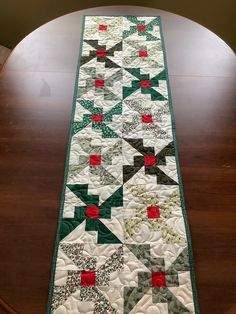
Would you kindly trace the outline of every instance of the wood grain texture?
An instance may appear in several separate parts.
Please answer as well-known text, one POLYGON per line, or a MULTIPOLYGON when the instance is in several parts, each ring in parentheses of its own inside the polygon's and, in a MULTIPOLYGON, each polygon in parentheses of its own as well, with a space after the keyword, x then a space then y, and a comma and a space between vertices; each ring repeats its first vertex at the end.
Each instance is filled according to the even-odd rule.
POLYGON ((229 44, 236 51, 236 39, 234 30, 236 29, 236 22, 235 18, 236 4, 235 0, 227 0, 223 2, 220 0, 210 0, 206 1, 202 0, 191 2, 188 0, 181 0, 177 1, 169 0, 160 0, 156 1, 150 0, 145 0, 145 3, 141 0, 102 0, 84 1, 72 0, 68 1, 62 0, 28 0, 12 1, 4 1, 0 11, 0 29, 5 30, 0 33, 0 41, 4 46, 12 48, 22 39, 31 32, 48 21, 68 13, 93 7, 112 5, 120 5, 139 6, 145 5, 146 7, 160 9, 167 11, 186 17, 203 25, 215 33, 229 44))
POLYGON ((193 243, 200 308, 202 314, 219 314, 230 312, 235 307, 236 293, 236 274, 234 270, 236 261, 236 130, 235 56, 227 45, 216 36, 202 27, 186 19, 163 11, 134 7, 107 7, 85 10, 64 16, 45 25, 25 38, 14 50, 0 74, 0 103, 1 107, 0 124, 0 194, 0 225, 0 295, 18 314, 45 314, 51 267, 51 263, 57 223, 58 212, 63 175, 77 59, 79 50, 79 36, 81 32, 81 18, 83 14, 124 14, 161 15, 163 24, 177 132, 177 137, 187 210, 193 243))

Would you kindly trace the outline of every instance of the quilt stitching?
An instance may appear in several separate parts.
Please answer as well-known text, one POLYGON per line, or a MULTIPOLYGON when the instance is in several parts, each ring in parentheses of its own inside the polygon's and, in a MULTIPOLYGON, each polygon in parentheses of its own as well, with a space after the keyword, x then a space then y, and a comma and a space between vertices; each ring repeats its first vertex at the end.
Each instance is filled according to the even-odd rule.
POLYGON ((49 300, 48 313, 62 314, 91 313, 103 314, 166 313, 170 314, 185 313, 197 313, 191 259, 188 240, 176 162, 176 152, 173 133, 167 81, 167 72, 163 50, 159 17, 113 16, 86 16, 80 60, 79 79, 76 87, 75 110, 73 116, 62 213, 58 235, 59 239, 51 293, 49 300))

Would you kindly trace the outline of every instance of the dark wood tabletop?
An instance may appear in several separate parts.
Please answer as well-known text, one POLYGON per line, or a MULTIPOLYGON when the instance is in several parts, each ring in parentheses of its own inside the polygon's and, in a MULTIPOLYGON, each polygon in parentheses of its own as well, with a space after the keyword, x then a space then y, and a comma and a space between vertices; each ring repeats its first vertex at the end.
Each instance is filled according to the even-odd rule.
POLYGON ((200 308, 202 314, 236 313, 236 118, 236 65, 234 53, 221 39, 205 28, 185 18, 164 11, 141 7, 121 6, 95 8, 76 12, 56 19, 39 28, 24 39, 12 52, 0 75, 0 179, 0 253, 0 307, 7 303, 10 308, 5 313, 38 314, 45 313, 49 284, 52 258, 63 177, 68 131, 72 105, 76 67, 79 50, 82 14, 104 15, 160 15, 162 20, 177 131, 177 137, 187 210, 192 238, 196 272, 196 277, 200 308))

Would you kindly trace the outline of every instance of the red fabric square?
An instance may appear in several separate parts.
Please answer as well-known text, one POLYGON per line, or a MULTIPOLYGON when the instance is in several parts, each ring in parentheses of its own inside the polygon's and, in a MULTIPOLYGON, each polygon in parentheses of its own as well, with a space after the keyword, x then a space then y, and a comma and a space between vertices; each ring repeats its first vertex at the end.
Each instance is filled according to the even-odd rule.
POLYGON ((147 57, 148 56, 148 52, 145 50, 140 50, 139 53, 139 57, 147 57))
POLYGON ((152 115, 142 115, 141 118, 143 123, 150 123, 154 120, 152 120, 152 115))
POLYGON ((101 25, 103 24, 99 25, 98 29, 101 31, 106 31, 107 29, 107 25, 101 25))
POLYGON ((150 80, 140 80, 140 87, 143 88, 150 88, 150 80))
POLYGON ((105 81, 104 80, 100 80, 98 79, 96 80, 95 81, 95 86, 104 86, 105 81))
POLYGON ((166 280, 165 273, 163 272, 152 272, 152 286, 155 287, 166 287, 166 280))
POLYGON ((96 282, 96 273, 93 271, 82 271, 81 274, 81 286, 95 286, 96 282))
POLYGON ((105 57, 106 55, 106 50, 97 50, 97 56, 100 57, 105 57))
POLYGON ((138 31, 144 31, 146 29, 146 25, 138 25, 137 29, 138 27, 138 31))
POLYGON ((88 205, 90 206, 86 206, 86 217, 89 218, 98 218, 99 216, 99 209, 98 207, 93 205, 88 205))
POLYGON ((156 165, 156 156, 152 155, 148 155, 150 156, 144 156, 144 165, 147 166, 152 166, 156 165))
POLYGON ((160 218, 160 207, 158 206, 151 206, 147 207, 147 217, 151 219, 154 218, 160 218))
POLYGON ((92 165, 100 165, 101 163, 101 156, 99 155, 90 155, 89 160, 89 164, 92 165))
POLYGON ((92 121, 95 122, 102 122, 103 120, 103 115, 99 114, 96 115, 95 113, 92 117, 92 121))

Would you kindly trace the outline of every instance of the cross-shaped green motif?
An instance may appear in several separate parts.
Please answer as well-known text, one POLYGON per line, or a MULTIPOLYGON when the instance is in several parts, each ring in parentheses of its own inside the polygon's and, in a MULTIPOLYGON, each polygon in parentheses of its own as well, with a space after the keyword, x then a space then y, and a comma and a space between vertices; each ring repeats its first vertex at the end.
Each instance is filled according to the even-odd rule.
POLYGON ((98 243, 122 243, 102 222, 99 218, 107 219, 111 219, 111 208, 123 206, 123 187, 118 188, 112 195, 101 204, 99 205, 99 195, 92 195, 88 194, 88 184, 76 184, 74 185, 66 185, 83 203, 84 201, 85 206, 75 206, 74 217, 72 218, 63 218, 61 223, 60 232, 60 238, 61 240, 69 234, 79 225, 85 220, 86 222, 85 231, 98 231, 98 243), (98 218, 88 218, 86 214, 86 210, 88 206, 96 206, 99 210, 98 218))
POLYGON ((137 19, 139 18, 135 16, 127 16, 126 19, 135 24, 130 26, 130 30, 128 31, 125 30, 123 33, 123 38, 125 39, 131 35, 135 33, 136 33, 140 36, 145 37, 147 41, 154 41, 158 40, 158 38, 150 33, 151 32, 154 30, 154 26, 160 25, 159 24, 159 19, 158 17, 147 23, 145 21, 137 19), (145 29, 140 29, 139 31, 139 27, 137 27, 142 25, 143 27, 145 24, 145 29))
POLYGON ((136 91, 140 89, 142 94, 150 94, 151 96, 151 100, 161 100, 159 101, 167 100, 162 94, 157 91, 154 87, 159 87, 159 81, 165 81, 166 79, 166 71, 164 70, 159 73, 153 77, 151 78, 150 79, 150 74, 141 74, 140 72, 140 68, 126 68, 125 70, 129 72, 132 75, 138 79, 132 81, 132 86, 130 87, 124 86, 123 89, 123 99, 124 99, 129 96, 136 91), (144 82, 144 81, 148 82, 148 85, 144 86, 142 86, 142 82, 144 82))
POLYGON ((94 102, 93 100, 84 100, 82 99, 78 100, 78 107, 79 105, 90 111, 90 114, 84 114, 83 117, 83 121, 80 122, 78 121, 73 122, 73 134, 77 133, 86 127, 87 127, 90 123, 95 130, 100 130, 102 133, 102 137, 105 138, 116 138, 120 137, 105 123, 109 123, 113 121, 113 116, 122 114, 122 102, 119 102, 113 107, 108 111, 104 113, 103 108, 99 107, 95 107, 94 102), (96 115, 97 116, 101 116, 101 121, 94 121, 93 117, 96 115))
POLYGON ((178 275, 179 272, 189 271, 188 251, 186 247, 183 250, 167 270, 165 264, 165 259, 160 257, 156 258, 152 258, 150 251, 150 245, 148 244, 139 245, 135 244, 125 244, 129 249, 151 272, 141 272, 137 275, 139 276, 138 287, 124 287, 124 314, 128 314, 131 310, 148 291, 151 287, 152 291, 152 295, 153 303, 167 303, 168 309, 168 314, 175 314, 180 313, 189 314, 190 312, 182 303, 168 288, 173 287, 179 286, 179 282, 178 275), (165 285, 161 287, 153 286, 151 277, 153 272, 161 272, 165 278, 165 285))

